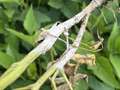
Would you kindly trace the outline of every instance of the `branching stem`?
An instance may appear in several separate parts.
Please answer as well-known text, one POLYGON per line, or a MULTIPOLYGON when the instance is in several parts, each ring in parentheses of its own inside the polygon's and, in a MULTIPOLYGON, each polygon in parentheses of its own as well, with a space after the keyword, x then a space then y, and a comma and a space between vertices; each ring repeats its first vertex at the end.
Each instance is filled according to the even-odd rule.
MULTIPOLYGON (((74 25, 80 22, 81 20, 82 19, 87 15, 96 9, 96 7, 100 6, 105 0, 97 0, 98 5, 94 0, 88 5, 88 6, 79 13, 73 17, 66 21, 60 24, 55 27, 52 27, 49 31, 50 35, 48 34, 42 42, 27 55, 21 60, 19 62, 15 63, 9 67, 9 68, 0 78, 0 90, 3 90, 17 79, 19 78, 21 74, 25 71, 28 66, 29 65, 40 55, 45 53, 52 48, 53 45, 61 34, 66 30, 68 30, 74 25), (53 37, 54 36, 56 37, 53 37)), ((33 88, 33 90, 39 90, 35 88, 40 88, 40 87, 48 78, 48 77, 52 75, 58 67, 57 67, 53 65, 34 85, 34 86, 37 86, 33 88)), ((70 49, 65 52, 62 56, 61 58, 60 56, 60 61, 56 64, 54 64, 60 67, 61 64, 62 66, 63 67, 69 60, 73 56, 69 57, 71 54, 72 52, 72 56, 74 54, 77 48, 75 48, 74 49, 72 45, 70 48, 70 49)), ((79 40, 81 39, 77 39, 75 43, 74 44, 79 40)), ((77 44, 77 46, 78 48, 79 44, 77 44)))

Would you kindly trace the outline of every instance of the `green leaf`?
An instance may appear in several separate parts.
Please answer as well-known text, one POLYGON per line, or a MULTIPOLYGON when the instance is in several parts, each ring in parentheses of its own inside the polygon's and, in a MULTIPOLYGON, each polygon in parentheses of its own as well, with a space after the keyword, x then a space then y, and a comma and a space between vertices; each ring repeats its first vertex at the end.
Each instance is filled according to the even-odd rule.
POLYGON ((4 29, 3 31, 4 28, 4 25, 1 19, 0 22, 0 33, 4 33, 4 29))
POLYGON ((116 54, 110 54, 110 60, 116 72, 118 77, 120 78, 120 55, 116 54))
POLYGON ((120 85, 116 79, 114 74, 113 71, 112 67, 108 59, 104 57, 100 56, 96 56, 97 58, 96 62, 96 66, 89 66, 88 68, 93 71, 94 74, 100 79, 107 84, 115 88, 120 88, 120 85))
POLYGON ((7 69, 7 67, 8 69, 10 65, 16 61, 10 56, 5 53, 0 51, 0 65, 7 69))
POLYGON ((92 33, 91 33, 87 31, 84 33, 84 34, 81 44, 82 45, 78 48, 77 53, 85 54, 94 52, 95 50, 96 49, 92 49, 89 47, 93 44, 94 40, 92 33))
POLYGON ((76 82, 74 88, 74 90, 88 90, 88 85, 86 81, 84 80, 80 80, 76 82))
POLYGON ((6 53, 10 56, 16 60, 17 60, 21 59, 19 57, 19 42, 18 38, 14 35, 7 33, 8 34, 6 38, 5 39, 6 44, 7 42, 6 49, 6 53))
POLYGON ((87 44, 87 43, 90 44, 90 42, 94 40, 92 33, 91 33, 87 31, 84 33, 84 35, 82 41, 87 44))
POLYGON ((55 45, 54 45, 57 52, 58 53, 60 53, 60 51, 64 51, 65 50, 64 46, 65 48, 65 44, 59 41, 57 41, 55 45))
POLYGON ((23 40, 32 45, 33 45, 35 39, 35 35, 26 35, 20 32, 18 32, 12 29, 7 28, 7 32, 8 31, 12 34, 23 40))
POLYGON ((23 57, 23 55, 19 53, 19 51, 14 47, 9 44, 8 44, 6 48, 6 53, 14 59, 16 60, 14 61, 18 61, 22 59, 23 57))
POLYGON ((98 26, 98 25, 102 19, 102 15, 96 16, 98 15, 94 15, 97 13, 94 12, 89 19, 90 22, 88 22, 89 27, 93 29, 94 28, 97 26, 98 26))
POLYGON ((6 38, 5 39, 6 41, 5 42, 16 49, 17 51, 19 48, 19 42, 17 37, 11 34, 8 34, 6 38))
POLYGON ((101 82, 94 77, 93 76, 91 77, 90 75, 88 82, 91 89, 92 87, 92 90, 115 90, 115 89, 106 84, 102 82, 101 82))
POLYGON ((104 32, 108 32, 109 30, 105 28, 106 24, 105 26, 105 19, 107 23, 107 20, 104 18, 102 12, 99 16, 99 14, 96 10, 96 12, 94 12, 91 16, 89 20, 91 22, 88 22, 89 27, 90 31, 91 29, 93 33, 94 28, 96 32, 96 29, 99 30, 104 33, 104 32))
POLYGON ((30 65, 27 70, 27 73, 30 79, 36 79, 37 75, 37 70, 36 65, 37 64, 34 63, 30 64, 30 65))
POLYGON ((101 10, 102 14, 101 14, 104 20, 107 24, 113 22, 114 22, 115 18, 114 17, 114 12, 109 10, 108 8, 104 8, 101 10))
POLYGON ((115 0, 113 1, 109 1, 107 5, 108 8, 113 9, 113 11, 117 9, 118 7, 119 9, 119 0, 115 0))
POLYGON ((39 24, 46 23, 51 21, 50 17, 48 15, 36 10, 34 13, 35 13, 35 18, 36 16, 37 21, 39 24))
POLYGON ((62 0, 49 0, 48 5, 54 8, 59 9, 63 7, 64 5, 64 1, 62 0))
MULTIPOLYGON (((20 0, 0 0, 0 2, 5 3, 16 3, 20 4, 20 0)), ((23 0, 21 0, 21 1, 22 1, 23 0)))
POLYGON ((108 50, 113 53, 120 53, 120 39, 119 41, 120 37, 120 31, 117 23, 115 23, 113 27, 113 29, 109 38, 108 43, 108 50))
POLYGON ((52 90, 50 86, 49 85, 45 85, 45 83, 41 88, 41 90, 52 90))
POLYGON ((3 49, 3 52, 6 48, 6 44, 0 44, 0 51, 2 51, 3 49))
POLYGON ((61 12, 67 17, 69 18, 73 16, 79 12, 79 4, 71 1, 67 2, 69 1, 65 2, 64 6, 61 8, 61 12))
POLYGON ((36 31, 34 30, 37 30, 39 27, 37 20, 34 14, 33 7, 31 6, 28 11, 26 17, 25 15, 24 26, 25 30, 30 34, 34 34, 32 33, 36 31))
POLYGON ((28 85, 35 82, 32 81, 34 80, 27 80, 29 79, 24 80, 20 78, 21 79, 16 80, 15 83, 14 83, 11 85, 10 86, 8 89, 5 90, 16 90, 14 89, 18 88, 28 85))
POLYGON ((6 17, 7 15, 10 20, 13 16, 15 12, 15 10, 11 9, 6 9, 8 10, 4 10, 4 12, 6 15, 6 17))
POLYGON ((82 0, 73 0, 71 1, 78 2, 82 2, 82 0))
POLYGON ((0 9, 0 30, 1 28, 0 33, 2 30, 2 34, 3 33, 5 25, 9 24, 8 23, 8 19, 4 12, 4 11, 1 7, 0 9))

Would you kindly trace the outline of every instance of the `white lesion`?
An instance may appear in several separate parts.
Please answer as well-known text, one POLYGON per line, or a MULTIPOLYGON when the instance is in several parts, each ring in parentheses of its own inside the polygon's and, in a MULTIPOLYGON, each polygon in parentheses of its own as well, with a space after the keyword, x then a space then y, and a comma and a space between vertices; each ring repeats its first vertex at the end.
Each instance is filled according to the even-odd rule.
POLYGON ((69 34, 68 30, 66 30, 62 33, 65 35, 66 41, 66 47, 68 51, 69 45, 69 34))
MULTIPOLYGON (((40 31, 38 36, 37 37, 35 41, 35 43, 38 43, 43 40, 48 36, 56 38, 60 41, 61 41, 66 44, 66 48, 68 49, 69 45, 69 34, 68 30, 66 30, 62 33, 65 35, 65 39, 67 40, 61 39, 63 38, 57 37, 58 36, 51 34, 53 33, 49 32, 51 31, 44 28, 41 28, 41 31, 40 31)), ((59 21, 54 24, 53 25, 51 29, 55 29, 57 26, 58 25, 61 23, 59 21)), ((57 32, 57 31, 56 30, 56 32, 57 32)))
MULTIPOLYGON (((50 30, 44 29, 46 28, 41 28, 41 30, 38 35, 35 41, 35 43, 37 43, 44 39, 49 35, 54 37, 57 38, 58 38, 58 37, 50 33, 50 30)), ((57 24, 58 26, 60 22, 59 21, 54 24, 53 25, 50 29, 52 30, 53 29, 57 27, 57 24)))

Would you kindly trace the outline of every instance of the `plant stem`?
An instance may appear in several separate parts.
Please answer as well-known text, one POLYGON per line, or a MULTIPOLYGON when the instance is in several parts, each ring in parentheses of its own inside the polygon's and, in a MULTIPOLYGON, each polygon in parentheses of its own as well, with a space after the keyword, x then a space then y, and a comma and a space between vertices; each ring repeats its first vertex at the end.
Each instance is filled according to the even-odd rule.
POLYGON ((33 88, 30 90, 39 90, 39 86, 40 88, 46 80, 56 71, 57 68, 55 63, 54 65, 49 68, 42 76, 37 82, 33 84, 33 88))
MULTIPOLYGON (((88 5, 88 6, 79 13, 73 17, 62 23, 53 28, 50 29, 48 33, 50 33, 50 36, 49 34, 44 38, 46 39, 42 41, 44 42, 42 42, 34 49, 20 61, 16 63, 13 64, 0 78, 0 89, 3 90, 9 85, 15 81, 16 79, 20 77, 20 76, 25 70, 28 66, 29 65, 41 54, 46 53, 46 51, 50 50, 50 49, 56 41, 61 34, 66 30, 68 30, 74 25, 80 22, 83 17, 90 13, 103 3, 106 0, 95 0, 96 1, 95 3, 94 0, 88 5), (98 3, 96 5, 96 2, 98 3), (53 37, 54 36, 56 37, 53 37)), ((47 78, 41 77, 39 81, 38 79, 38 83, 35 83, 35 85, 39 83, 39 82, 41 83, 37 86, 41 85, 40 86, 45 82, 46 79, 47 81, 48 75, 48 74, 50 75, 56 70, 56 66, 55 68, 53 64, 52 69, 54 70, 49 70, 50 72, 45 73, 44 76, 47 77, 47 78)), ((76 49, 72 49, 74 50, 71 50, 69 54, 74 51, 76 51, 76 49)), ((63 61, 60 64, 63 62, 64 62, 65 65, 67 63, 63 61)), ((33 90, 38 90, 36 89, 35 89, 33 90)))
MULTIPOLYGON (((65 51, 57 60, 57 62, 51 67, 49 67, 51 68, 44 73, 46 74, 44 74, 38 79, 36 83, 29 85, 33 87, 29 88, 32 90, 39 90, 39 89, 46 80, 54 73, 56 69, 61 70, 63 69, 65 64, 72 58, 80 44, 82 38, 84 34, 87 23, 88 22, 89 14, 88 14, 85 19, 85 20, 81 26, 81 27, 75 40, 72 45, 73 46, 71 46, 67 49, 65 51)), ((67 84, 68 82, 71 89, 72 90, 72 87, 67 79, 63 73, 62 74, 65 78, 67 80, 67 84)))
POLYGON ((3 76, 0 77, 0 90, 4 90, 5 88, 6 87, 16 80, 25 70, 28 66, 29 65, 34 61, 32 60, 35 60, 39 55, 39 54, 34 52, 34 50, 32 50, 29 54, 24 57, 21 61, 15 63, 5 72, 3 76))
POLYGON ((52 65, 42 76, 36 83, 20 88, 14 89, 15 90, 30 90, 28 89, 33 90, 39 90, 39 86, 40 88, 44 82, 57 70, 56 64, 52 65))

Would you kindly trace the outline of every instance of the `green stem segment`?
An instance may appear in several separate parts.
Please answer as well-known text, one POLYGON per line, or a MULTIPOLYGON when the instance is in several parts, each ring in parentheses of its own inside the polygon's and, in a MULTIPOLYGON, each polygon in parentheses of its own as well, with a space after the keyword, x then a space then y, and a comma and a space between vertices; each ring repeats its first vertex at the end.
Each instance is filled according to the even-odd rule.
POLYGON ((38 57, 40 53, 35 52, 35 49, 34 49, 20 61, 13 64, 0 78, 0 90, 4 90, 7 86, 14 82, 18 77, 19 79, 19 77, 25 70, 28 66, 29 65, 38 57))
POLYGON ((49 68, 42 76, 37 82, 33 84, 33 86, 31 90, 39 90, 39 89, 44 83, 56 70, 57 68, 55 63, 54 65, 49 68))
POLYGON ((36 83, 28 85, 28 86, 23 87, 15 89, 16 90, 39 90, 39 89, 49 77, 53 74, 54 74, 54 73, 57 69, 56 64, 55 64, 51 66, 41 77, 36 83))

